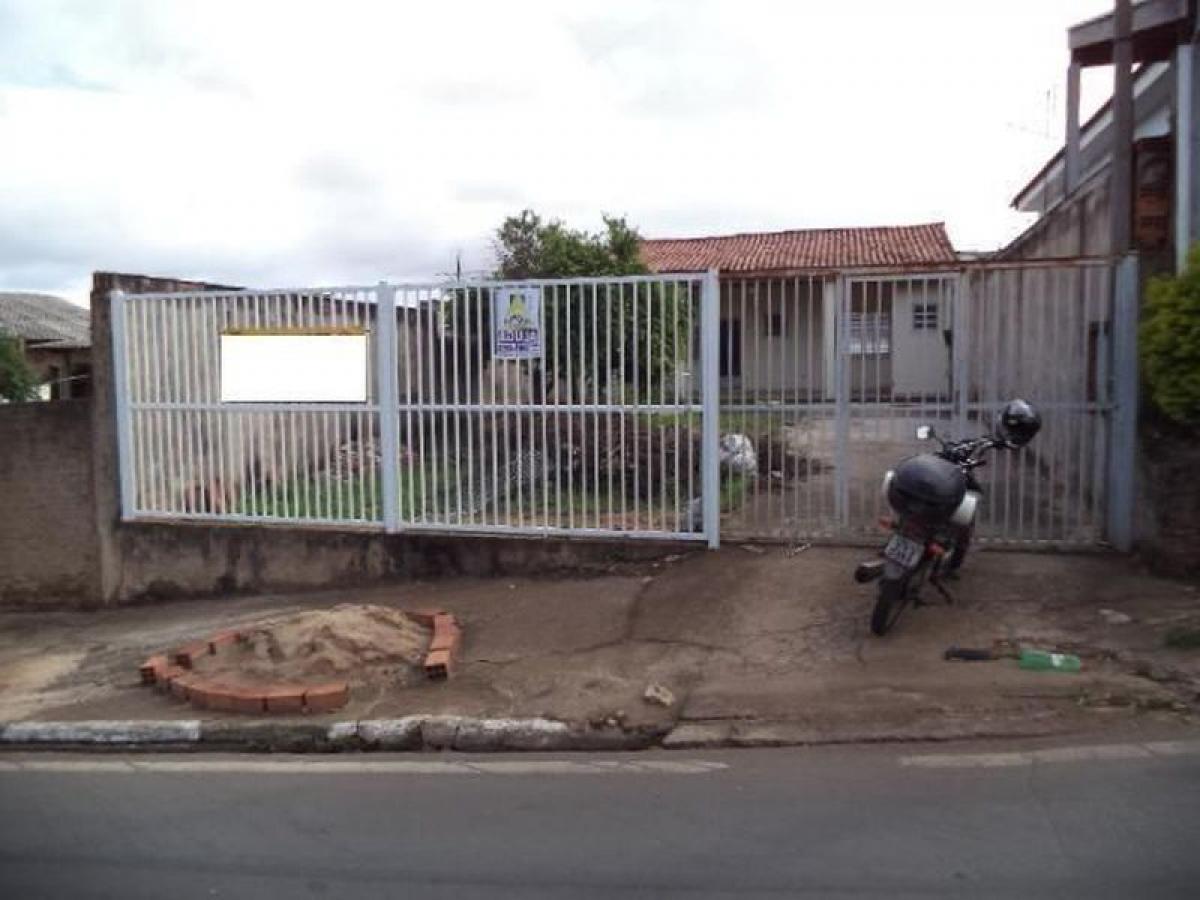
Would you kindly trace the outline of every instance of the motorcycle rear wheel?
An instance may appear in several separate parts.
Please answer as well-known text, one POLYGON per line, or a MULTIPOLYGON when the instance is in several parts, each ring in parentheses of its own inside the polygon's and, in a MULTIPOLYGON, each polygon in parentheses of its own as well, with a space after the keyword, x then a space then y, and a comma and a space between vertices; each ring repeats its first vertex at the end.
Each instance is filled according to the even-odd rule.
POLYGON ((974 525, 972 525, 963 532, 950 557, 947 566, 947 572, 957 572, 962 566, 969 550, 974 530, 974 525))
POLYGON ((911 576, 907 574, 898 579, 882 579, 879 584, 876 603, 871 618, 870 629, 877 636, 883 636, 893 627, 910 600, 909 584, 911 576))

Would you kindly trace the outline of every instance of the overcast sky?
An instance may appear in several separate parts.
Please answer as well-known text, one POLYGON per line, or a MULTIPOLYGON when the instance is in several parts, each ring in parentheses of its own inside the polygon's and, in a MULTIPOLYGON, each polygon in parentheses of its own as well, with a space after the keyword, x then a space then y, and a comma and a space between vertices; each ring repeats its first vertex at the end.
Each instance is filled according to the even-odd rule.
MULTIPOLYGON (((602 213, 623 214, 648 237, 687 236, 754 230, 946 221, 959 249, 995 249, 1029 222, 1007 204, 1061 142, 1067 26, 1111 8, 1107 0, 855 0, 738 0, 427 2, 225 2, 0 0, 0 289, 48 290, 84 302, 92 269, 115 269, 261 286, 361 283, 450 272, 460 249, 468 271, 491 265, 490 236, 503 217, 528 207, 578 227, 598 228, 602 213)), ((1111 70, 1097 70, 1084 81, 1085 115, 1111 92, 1111 70)))

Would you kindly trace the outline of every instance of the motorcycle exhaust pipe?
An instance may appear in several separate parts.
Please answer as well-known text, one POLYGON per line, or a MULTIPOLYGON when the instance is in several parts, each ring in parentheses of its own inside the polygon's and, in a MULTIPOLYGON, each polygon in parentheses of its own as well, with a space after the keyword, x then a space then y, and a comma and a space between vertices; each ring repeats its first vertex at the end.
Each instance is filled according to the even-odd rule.
POLYGON ((856 582, 862 584, 868 583, 877 579, 882 576, 884 569, 884 561, 870 561, 859 563, 854 572, 854 577, 856 582))

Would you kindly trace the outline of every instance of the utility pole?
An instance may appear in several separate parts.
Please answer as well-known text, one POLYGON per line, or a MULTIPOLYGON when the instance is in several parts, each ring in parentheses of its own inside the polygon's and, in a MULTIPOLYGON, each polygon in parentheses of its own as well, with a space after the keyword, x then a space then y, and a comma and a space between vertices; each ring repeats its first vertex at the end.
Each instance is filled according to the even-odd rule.
POLYGON ((1132 19, 1131 0, 1116 0, 1114 14, 1113 56, 1114 70, 1113 119, 1113 150, 1110 179, 1111 255, 1122 255, 1132 248, 1132 156, 1133 114, 1131 70, 1132 66, 1132 19))

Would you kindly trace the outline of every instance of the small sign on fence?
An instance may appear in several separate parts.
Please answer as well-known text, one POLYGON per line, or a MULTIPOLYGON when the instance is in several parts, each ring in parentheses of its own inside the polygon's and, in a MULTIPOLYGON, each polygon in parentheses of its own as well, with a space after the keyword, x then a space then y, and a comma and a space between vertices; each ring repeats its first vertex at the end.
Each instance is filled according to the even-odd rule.
POLYGON ((500 287, 493 290, 493 356, 502 359, 528 359, 541 358, 543 351, 541 290, 537 287, 500 287))

